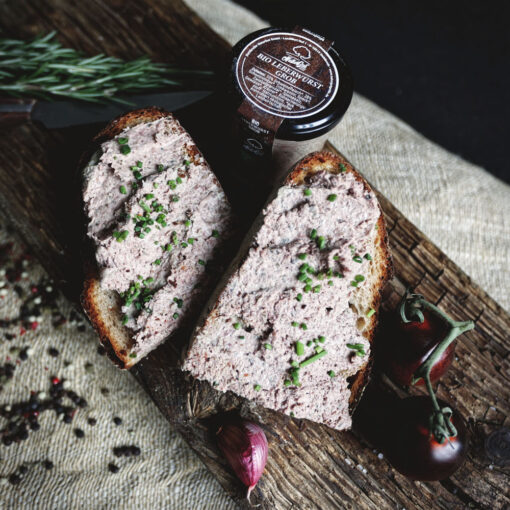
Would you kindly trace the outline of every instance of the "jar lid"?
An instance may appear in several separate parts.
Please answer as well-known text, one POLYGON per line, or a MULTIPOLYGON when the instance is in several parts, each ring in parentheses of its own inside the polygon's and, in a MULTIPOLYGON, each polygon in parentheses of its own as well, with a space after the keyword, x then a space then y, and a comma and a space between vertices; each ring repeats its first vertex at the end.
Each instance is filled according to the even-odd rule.
POLYGON ((349 67, 341 55, 331 44, 321 45, 302 31, 297 33, 277 28, 267 28, 252 33, 240 40, 233 48, 232 78, 233 92, 238 106, 245 100, 273 118, 280 118, 279 126, 276 132, 276 138, 295 141, 311 139, 326 133, 339 123, 351 102, 353 91, 353 83, 349 67))

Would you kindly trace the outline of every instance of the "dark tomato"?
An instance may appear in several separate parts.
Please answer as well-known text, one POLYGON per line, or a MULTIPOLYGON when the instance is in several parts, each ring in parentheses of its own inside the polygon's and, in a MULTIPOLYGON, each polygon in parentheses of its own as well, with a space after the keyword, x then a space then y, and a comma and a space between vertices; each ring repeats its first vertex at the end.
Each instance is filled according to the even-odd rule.
MULTIPOLYGON (((461 415, 451 408, 453 413, 450 419, 457 430, 457 436, 450 437, 450 441, 446 440, 441 444, 435 438, 429 429, 429 418, 433 411, 431 400, 428 396, 414 396, 401 401, 397 412, 392 419, 392 441, 387 443, 385 454, 394 468, 405 476, 415 480, 428 481, 441 480, 450 476, 461 466, 466 456, 468 444, 466 425, 461 415)), ((441 408, 449 406, 444 402, 438 401, 441 408)))
MULTIPOLYGON (((391 317, 383 328, 385 372, 395 383, 405 386, 411 385, 413 374, 428 357, 436 346, 445 338, 448 332, 448 328, 442 320, 427 310, 423 310, 424 319, 423 323, 416 321, 404 323, 398 314, 391 317)), ((454 341, 445 351, 433 367, 430 374, 431 381, 437 380, 447 371, 454 357, 454 341)), ((415 385, 424 385, 424 380, 420 379, 415 385)))

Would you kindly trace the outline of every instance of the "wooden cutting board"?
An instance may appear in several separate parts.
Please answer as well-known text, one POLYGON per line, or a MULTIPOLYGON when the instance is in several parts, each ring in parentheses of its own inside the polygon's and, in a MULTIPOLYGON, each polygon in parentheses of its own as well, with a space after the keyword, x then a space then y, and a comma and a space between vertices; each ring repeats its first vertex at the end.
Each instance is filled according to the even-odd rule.
MULTIPOLYGON (((191 382, 177 368, 178 350, 168 343, 131 370, 172 425, 178 430, 241 508, 249 507, 243 499, 244 491, 216 448, 214 439, 215 421, 223 412, 235 410, 265 425, 271 449, 265 474, 251 498, 265 509, 364 509, 401 508, 413 509, 510 508, 507 467, 492 466, 484 451, 484 440, 490 432, 510 423, 510 336, 510 317, 379 193, 379 199, 386 216, 396 276, 385 292, 384 308, 394 308, 405 287, 411 287, 441 307, 458 320, 474 319, 477 327, 459 340, 455 363, 439 385, 438 394, 457 408, 468 420, 473 442, 467 463, 452 477, 439 483, 411 482, 392 469, 385 459, 381 459, 358 431, 340 433, 310 422, 295 420, 251 405, 234 396, 218 393, 205 383, 191 382)), ((101 52, 130 59, 143 54, 184 67, 221 69, 229 59, 229 46, 179 0, 90 0, 86 2, 63 0, 13 0, 0 3, 0 29, 4 36, 27 38, 56 29, 62 42, 91 54, 101 52)), ((3 131, 0 137, 0 210, 71 299, 77 300, 82 275, 79 249, 73 241, 79 219, 79 201, 74 193, 76 164, 88 140, 98 131, 98 125, 50 131, 33 124, 3 131)), ((182 113, 181 120, 193 135, 230 193, 236 193, 224 171, 224 140, 203 112, 221 112, 221 101, 213 101, 182 113)), ((362 400, 374 409, 389 396, 406 394, 376 373, 362 400)))

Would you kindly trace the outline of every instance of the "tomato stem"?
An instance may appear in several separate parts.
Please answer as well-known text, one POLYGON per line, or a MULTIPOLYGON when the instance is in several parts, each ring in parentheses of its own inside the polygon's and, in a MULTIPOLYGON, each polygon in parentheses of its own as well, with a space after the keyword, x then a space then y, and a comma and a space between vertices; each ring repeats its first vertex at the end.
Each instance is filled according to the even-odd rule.
POLYGON ((424 297, 418 294, 410 294, 406 292, 402 300, 400 310, 401 317, 404 322, 410 322, 414 319, 408 319, 407 313, 411 317, 417 317, 420 322, 423 322, 423 316, 422 309, 428 309, 447 323, 450 328, 448 333, 444 339, 438 344, 428 357, 413 374, 412 381, 413 385, 422 378, 425 381, 426 387, 432 402, 434 410, 430 418, 430 429, 439 443, 443 443, 446 440, 457 435, 457 432, 450 419, 452 412, 450 408, 446 407, 441 409, 437 401, 430 379, 430 374, 433 367, 452 342, 460 335, 474 328, 474 321, 468 321, 460 322, 454 320, 436 306, 424 299, 424 297))

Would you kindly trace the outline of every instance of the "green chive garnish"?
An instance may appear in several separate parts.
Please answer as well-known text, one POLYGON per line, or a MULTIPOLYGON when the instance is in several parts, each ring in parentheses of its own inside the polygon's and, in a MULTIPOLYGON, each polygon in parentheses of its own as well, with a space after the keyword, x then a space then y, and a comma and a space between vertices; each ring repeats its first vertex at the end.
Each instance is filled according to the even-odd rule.
POLYGON ((355 255, 353 258, 353 262, 354 261, 358 263, 362 263, 362 259, 359 255, 355 255))
POLYGON ((329 377, 334 378, 336 375, 334 371, 333 370, 329 370, 328 373, 329 377))
POLYGON ((301 293, 297 295, 296 298, 297 301, 301 301, 302 299, 302 295, 301 293))
POLYGON ((241 325, 239 322, 237 322, 233 324, 234 329, 236 329, 236 330, 240 329, 241 325))
POLYGON ((313 287, 313 292, 315 293, 319 293, 321 289, 321 285, 316 285, 318 286, 313 287))
POLYGON ((158 267, 161 263, 161 259, 156 259, 153 263, 154 265, 158 265, 158 267))
POLYGON ((355 275, 354 280, 357 282, 362 282, 366 279, 365 278, 363 275, 359 274, 356 274, 358 275, 355 275))
POLYGON ((191 221, 189 219, 184 222, 185 226, 187 226, 187 227, 191 225, 191 221))
POLYGON ((120 150, 123 155, 126 155, 130 153, 131 151, 130 147, 127 145, 121 145, 120 150))
POLYGON ((173 319, 178 319, 179 315, 178 313, 174 313, 173 315, 173 319))
POLYGON ((265 343, 264 346, 265 349, 268 350, 272 350, 273 348, 273 346, 271 344, 267 343, 265 343))
POLYGON ((340 163, 339 166, 339 170, 342 172, 346 172, 347 168, 346 167, 343 163, 340 163))
POLYGON ((157 167, 157 171, 159 172, 163 172, 164 168, 165 167, 161 164, 158 164, 157 167))
POLYGON ((199 259, 198 262, 199 265, 205 266, 205 261, 201 259, 199 259))
POLYGON ((128 317, 127 315, 123 315, 122 320, 122 324, 125 325, 128 321, 128 317))
POLYGON ((312 229, 310 233, 310 239, 314 240, 317 236, 317 231, 316 229, 312 229))
POLYGON ((337 195, 335 194, 330 194, 329 196, 328 194, 327 200, 331 202, 333 202, 337 199, 337 195))
POLYGON ((124 145, 128 143, 128 138, 126 137, 119 137, 121 138, 117 138, 119 139, 117 140, 120 145, 124 145))
POLYGON ((298 356, 300 356, 304 355, 304 345, 302 342, 298 341, 295 344, 295 351, 298 356))
POLYGON ((303 193, 305 196, 309 196, 312 195, 312 191, 308 188, 306 188, 303 193))
POLYGON ((307 284, 303 289, 305 293, 311 292, 312 288, 310 284, 307 284))
POLYGON ((125 186, 123 185, 122 184, 119 188, 120 193, 123 194, 127 194, 127 190, 125 186))
POLYGON ((182 179, 179 175, 176 179, 176 183, 179 184, 183 183, 182 182, 182 179))
POLYGON ((323 236, 319 236, 317 239, 317 244, 320 250, 321 250, 325 249, 326 245, 326 240, 323 236))
POLYGON ((302 323, 301 322, 300 327, 302 330, 307 330, 307 326, 306 323, 302 323))
POLYGON ((284 382, 284 386, 288 387, 289 386, 292 384, 291 381, 286 379, 284 382))
POLYGON ((302 254, 298 254, 297 257, 301 260, 305 260, 307 256, 307 254, 303 253, 302 254))
POLYGON ((293 321, 291 324, 293 327, 297 327, 299 326, 298 322, 293 321))
POLYGON ((322 350, 322 351, 316 354, 304 361, 300 363, 300 368, 301 368, 305 367, 314 362, 320 359, 326 355, 327 351, 326 350, 322 350))
POLYGON ((238 337, 239 339, 244 340, 245 338, 246 337, 242 335, 238 337))
POLYGON ((319 335, 318 340, 320 343, 324 343, 325 341, 326 340, 324 336, 320 336, 319 335))
POLYGON ((257 385, 254 385, 254 390, 258 392, 259 391, 261 390, 261 386, 259 384, 255 384, 257 385))
POLYGON ((140 180, 142 179, 142 175, 141 174, 138 170, 133 173, 133 174, 135 178, 135 179, 140 180))
POLYGON ((179 201, 179 197, 178 195, 174 195, 172 198, 173 203, 174 202, 178 202, 179 201))
POLYGON ((212 231, 212 236, 217 238, 218 236, 219 238, 219 231, 215 229, 215 230, 212 231))
POLYGON ((367 252, 364 256, 365 259, 371 261, 372 259, 371 255, 368 253, 367 252))
POLYGON ((365 356, 366 354, 365 350, 364 349, 364 345, 359 343, 354 344, 348 343, 345 345, 350 349, 354 350, 356 354, 357 355, 361 357, 365 356))
POLYGON ((137 161, 136 164, 136 165, 138 168, 142 168, 143 164, 141 161, 137 161))
POLYGON ((373 315, 375 314, 375 309, 371 308, 370 308, 366 314, 366 317, 369 318, 373 315))

